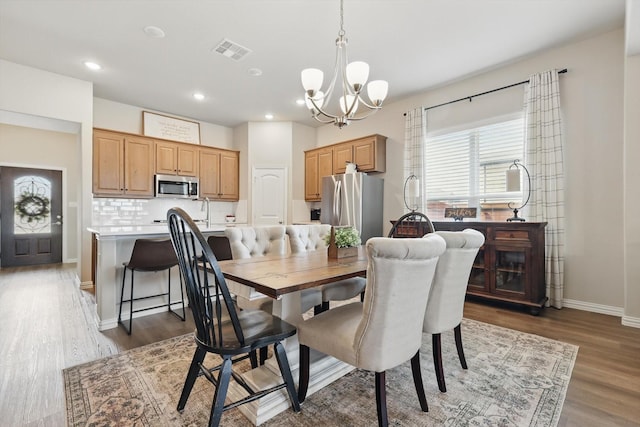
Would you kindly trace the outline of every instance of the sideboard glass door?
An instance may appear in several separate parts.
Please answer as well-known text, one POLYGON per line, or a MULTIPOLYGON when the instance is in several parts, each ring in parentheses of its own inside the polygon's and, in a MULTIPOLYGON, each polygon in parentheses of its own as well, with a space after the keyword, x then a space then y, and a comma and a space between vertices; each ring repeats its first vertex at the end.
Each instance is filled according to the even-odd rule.
POLYGON ((495 254, 496 259, 495 264, 495 292, 506 295, 513 294, 519 298, 526 297, 526 284, 527 248, 504 248, 496 247, 495 254))

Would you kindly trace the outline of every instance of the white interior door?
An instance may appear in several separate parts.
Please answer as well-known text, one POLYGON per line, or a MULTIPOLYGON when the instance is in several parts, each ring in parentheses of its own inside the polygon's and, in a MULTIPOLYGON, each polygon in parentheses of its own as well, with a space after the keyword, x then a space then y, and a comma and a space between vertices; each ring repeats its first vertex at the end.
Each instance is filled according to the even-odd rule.
POLYGON ((261 168, 257 167, 253 168, 252 187, 252 221, 254 225, 277 225, 286 223, 286 196, 287 192, 286 179, 286 168, 261 168))

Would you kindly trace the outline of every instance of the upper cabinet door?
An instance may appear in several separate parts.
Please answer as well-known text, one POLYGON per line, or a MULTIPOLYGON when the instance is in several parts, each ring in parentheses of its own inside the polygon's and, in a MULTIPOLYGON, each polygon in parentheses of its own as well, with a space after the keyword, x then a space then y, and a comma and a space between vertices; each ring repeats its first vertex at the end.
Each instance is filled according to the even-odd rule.
POLYGON ((119 195, 123 193, 124 189, 124 135, 96 130, 93 136, 93 193, 100 195, 119 195))
POLYGON ((150 197, 154 195, 153 183, 154 167, 154 140, 145 137, 99 130, 95 130, 93 138, 94 142, 93 163, 93 193, 97 196, 115 196, 150 197))
POLYGON ((183 143, 176 143, 165 141, 160 141, 156 140, 155 144, 156 148, 156 163, 155 170, 157 174, 191 176, 198 176, 198 155, 199 147, 194 145, 183 143))
POLYGON ((338 174, 345 173, 347 163, 353 163, 353 147, 351 143, 345 143, 334 146, 333 151, 333 156, 334 160, 333 165, 333 173, 338 174))
POLYGON ((156 174, 175 175, 177 174, 177 164, 178 148, 176 144, 162 141, 156 141, 155 146, 155 170, 156 174))
POLYGON ((211 199, 224 200, 239 200, 239 153, 235 151, 201 147, 199 155, 199 171, 200 193, 201 198, 207 197, 211 199))
POLYGON ((181 144, 178 147, 177 167, 178 166, 177 174, 185 176, 198 176, 198 151, 199 151, 197 146, 190 146, 186 144, 181 144))
POLYGON ((358 140, 353 141, 353 163, 356 164, 359 171, 368 172, 385 172, 386 168, 386 137, 379 135, 375 135, 358 140))
POLYGON ((227 200, 239 200, 239 153, 235 151, 222 151, 220 157, 220 198, 227 200))
POLYGON ((319 181, 318 158, 319 152, 317 151, 305 152, 305 200, 310 201, 319 200, 320 196, 319 185, 318 187, 319 181))
POLYGON ((154 172, 153 157, 153 140, 148 138, 131 136, 125 137, 125 194, 135 196, 154 196, 153 179, 154 172))
POLYGON ((199 183, 200 187, 199 192, 201 198, 209 197, 210 198, 217 198, 219 193, 220 161, 220 152, 217 150, 206 148, 201 148, 199 158, 200 168, 199 183))

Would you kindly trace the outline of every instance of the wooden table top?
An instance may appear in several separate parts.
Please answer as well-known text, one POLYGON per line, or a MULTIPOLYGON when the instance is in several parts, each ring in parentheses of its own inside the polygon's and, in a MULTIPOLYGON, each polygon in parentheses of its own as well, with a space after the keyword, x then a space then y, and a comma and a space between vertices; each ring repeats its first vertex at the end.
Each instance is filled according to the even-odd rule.
POLYGON ((220 261, 219 265, 226 279, 232 280, 251 287, 260 292, 272 298, 276 299, 286 294, 357 276, 366 276, 367 260, 365 248, 361 246, 357 257, 352 257, 337 259, 329 259, 325 250, 282 256, 271 256, 237 260, 220 261))

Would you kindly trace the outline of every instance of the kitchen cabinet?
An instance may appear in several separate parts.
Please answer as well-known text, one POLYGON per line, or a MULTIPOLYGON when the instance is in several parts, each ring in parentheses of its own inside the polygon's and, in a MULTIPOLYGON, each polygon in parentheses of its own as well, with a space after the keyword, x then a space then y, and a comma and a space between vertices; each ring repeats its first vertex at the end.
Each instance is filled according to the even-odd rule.
POLYGON ((432 222, 436 231, 458 231, 468 228, 476 229, 485 235, 485 243, 479 252, 473 265, 467 289, 467 295, 526 306, 532 314, 537 315, 546 302, 545 267, 545 240, 544 229, 547 222, 462 222, 432 222))
POLYGON ((345 143, 334 146, 333 153, 333 173, 336 174, 345 173, 347 163, 353 163, 353 145, 350 143, 345 143))
POLYGON ((305 152, 305 201, 321 201, 322 177, 333 175, 333 148, 325 148, 316 149, 305 152))
POLYGON ((386 137, 379 135, 373 135, 368 137, 357 140, 353 142, 353 161, 357 166, 358 170, 362 172, 386 172, 386 137))
POLYGON ((305 201, 321 201, 322 178, 331 175, 345 173, 347 163, 355 163, 359 172, 386 172, 386 137, 377 134, 311 150, 305 152, 305 201))
POLYGON ((115 197, 119 196, 136 197, 153 197, 154 193, 153 183, 154 167, 154 140, 146 137, 103 130, 95 129, 93 136, 93 195, 115 197))
POLYGON ((372 135, 366 137, 334 145, 334 167, 333 174, 345 173, 347 163, 355 163, 359 172, 386 172, 386 137, 379 135, 372 135))
POLYGON ((191 176, 198 176, 198 156, 199 146, 193 144, 172 142, 168 141, 160 141, 156 140, 155 147, 155 170, 156 174, 191 176))
POLYGON ((200 197, 203 198, 207 197, 213 200, 228 200, 237 201, 239 198, 239 152, 236 151, 201 147, 199 154, 199 169, 200 197))

